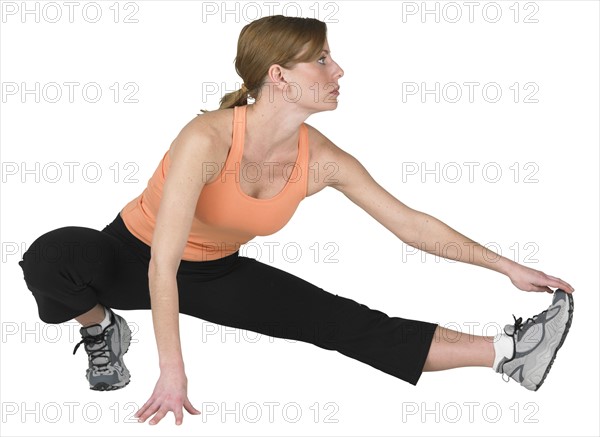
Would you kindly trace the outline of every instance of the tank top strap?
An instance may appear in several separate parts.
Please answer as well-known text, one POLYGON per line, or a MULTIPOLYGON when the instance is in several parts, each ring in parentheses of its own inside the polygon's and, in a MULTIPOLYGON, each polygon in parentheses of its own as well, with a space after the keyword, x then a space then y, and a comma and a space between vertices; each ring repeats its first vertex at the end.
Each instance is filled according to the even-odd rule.
POLYGON ((245 136, 246 120, 246 110, 247 106, 234 106, 233 123, 233 135, 231 148, 228 160, 233 163, 237 162, 241 162, 244 136, 245 136))
POLYGON ((309 168, 309 153, 308 130, 308 126, 303 122, 300 126, 299 141, 299 147, 297 160, 290 178, 297 183, 292 184, 292 189, 300 195, 300 199, 305 199, 307 192, 308 176, 309 168))
POLYGON ((300 129, 299 153, 298 160, 299 165, 306 174, 308 173, 309 156, 308 127, 306 123, 302 123, 300 129))
POLYGON ((246 113, 247 105, 242 105, 244 106, 235 106, 234 109, 234 123, 241 123, 245 124, 246 122, 246 113))

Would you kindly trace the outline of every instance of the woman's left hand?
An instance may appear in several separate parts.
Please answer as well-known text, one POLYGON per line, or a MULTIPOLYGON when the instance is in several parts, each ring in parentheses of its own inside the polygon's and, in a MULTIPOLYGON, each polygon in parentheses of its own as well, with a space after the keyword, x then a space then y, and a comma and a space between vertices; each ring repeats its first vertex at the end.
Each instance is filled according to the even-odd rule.
POLYGON ((525 291, 546 292, 551 293, 555 292, 549 287, 559 288, 568 293, 572 293, 575 289, 566 282, 561 279, 546 274, 540 271, 529 268, 519 264, 516 264, 508 275, 512 283, 521 290, 525 291))

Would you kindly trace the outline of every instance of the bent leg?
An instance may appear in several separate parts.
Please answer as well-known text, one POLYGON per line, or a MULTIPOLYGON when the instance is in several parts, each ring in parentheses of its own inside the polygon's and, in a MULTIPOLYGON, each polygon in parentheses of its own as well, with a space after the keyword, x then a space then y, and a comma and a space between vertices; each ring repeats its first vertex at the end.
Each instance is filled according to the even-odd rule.
POLYGON ((24 254, 19 264, 23 270, 24 278, 28 288, 36 299, 40 319, 47 323, 62 323, 77 317, 93 309, 99 304, 118 309, 139 309, 150 308, 147 273, 147 268, 135 253, 120 240, 105 232, 87 228, 70 226, 57 229, 44 234, 35 240, 24 254))

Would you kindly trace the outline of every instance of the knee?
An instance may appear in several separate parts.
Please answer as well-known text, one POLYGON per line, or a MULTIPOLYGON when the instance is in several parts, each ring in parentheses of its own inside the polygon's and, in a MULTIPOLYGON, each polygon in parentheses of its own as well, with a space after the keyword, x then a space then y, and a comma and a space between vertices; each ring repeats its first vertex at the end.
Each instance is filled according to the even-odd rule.
POLYGON ((73 231, 76 227, 65 227, 50 231, 40 236, 31 244, 18 263, 22 270, 25 281, 29 284, 37 284, 42 285, 47 282, 50 277, 58 271, 61 265, 73 258, 73 253, 72 248, 78 243, 74 235, 73 231))

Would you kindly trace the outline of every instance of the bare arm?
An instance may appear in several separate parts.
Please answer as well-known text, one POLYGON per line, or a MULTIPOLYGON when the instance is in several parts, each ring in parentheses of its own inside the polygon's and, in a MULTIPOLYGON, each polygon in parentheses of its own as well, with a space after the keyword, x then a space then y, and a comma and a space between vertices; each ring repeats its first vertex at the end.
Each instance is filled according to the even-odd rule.
POLYGON ((187 379, 185 375, 180 339, 179 324, 179 302, 176 275, 189 233, 198 198, 204 185, 202 169, 205 162, 215 160, 210 137, 196 124, 189 123, 181 132, 173 143, 171 161, 164 185, 151 247, 151 257, 148 274, 153 324, 158 351, 161 376, 151 398, 136 414, 142 421, 156 413, 150 423, 158 423, 169 410, 174 412, 177 424, 181 423, 183 415, 182 406, 191 413, 199 413, 191 404, 187 398, 187 379))
POLYGON ((398 200, 377 183, 357 159, 327 140, 325 147, 327 157, 339 166, 336 179, 329 184, 338 190, 389 230, 401 240, 411 246, 435 255, 487 268, 502 273, 509 277, 515 286, 526 291, 540 291, 553 292, 549 287, 560 288, 570 293, 574 289, 563 280, 526 267, 499 255, 465 236, 431 215, 412 209, 398 200))

